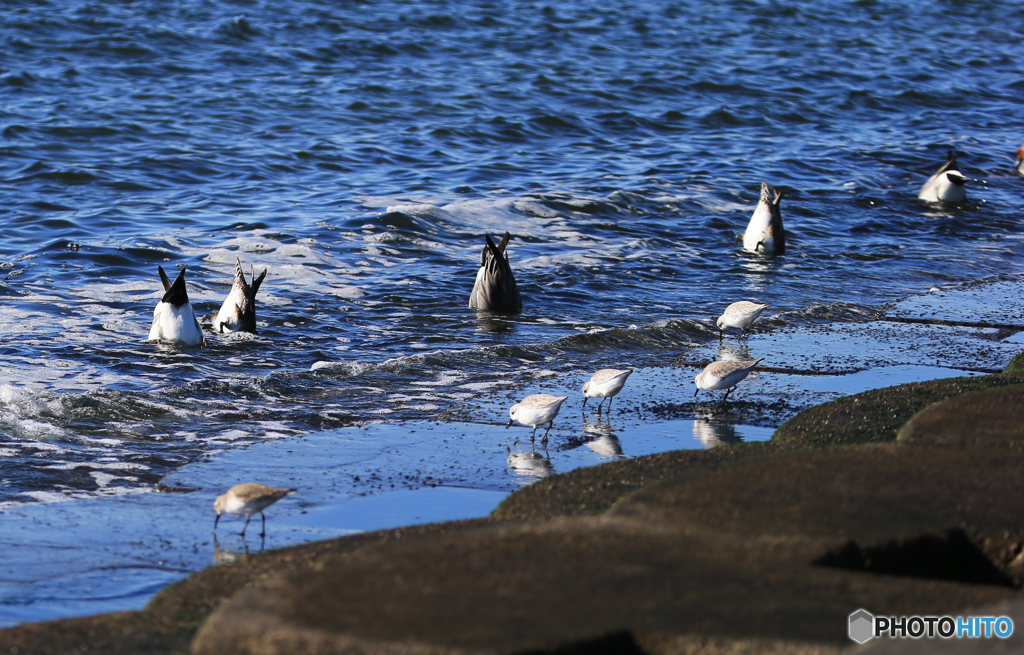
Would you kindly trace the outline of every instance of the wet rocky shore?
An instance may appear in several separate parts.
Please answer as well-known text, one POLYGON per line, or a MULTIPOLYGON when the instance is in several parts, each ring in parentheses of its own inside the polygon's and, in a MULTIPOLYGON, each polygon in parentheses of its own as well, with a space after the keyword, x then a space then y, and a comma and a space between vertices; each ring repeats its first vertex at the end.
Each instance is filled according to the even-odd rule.
MULTIPOLYGON (((200 653, 604 653, 833 653, 852 645, 846 634, 847 615, 861 607, 886 615, 956 614, 993 605, 1022 618, 1020 588, 1024 578, 1024 497, 1018 492, 1023 471, 1024 355, 1000 373, 909 384, 847 396, 802 412, 780 427, 771 440, 696 451, 674 451, 584 468, 545 479, 512 494, 487 518, 370 532, 256 554, 205 570, 167 588, 142 611, 23 625, 0 632, 0 642, 12 652, 200 653)), ((1019 636, 997 645, 1019 648, 1019 636)), ((901 645, 877 641, 879 650, 901 645)))

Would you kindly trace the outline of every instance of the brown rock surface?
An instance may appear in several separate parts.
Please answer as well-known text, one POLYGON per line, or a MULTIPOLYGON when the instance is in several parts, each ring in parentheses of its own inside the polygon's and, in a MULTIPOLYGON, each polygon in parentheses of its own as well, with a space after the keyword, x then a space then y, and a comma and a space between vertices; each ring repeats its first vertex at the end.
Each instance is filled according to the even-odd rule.
POLYGON ((899 432, 899 439, 909 441, 927 441, 931 443, 970 443, 991 440, 1024 440, 1024 385, 1015 385, 961 395, 930 405, 915 415, 899 432))
POLYGON ((315 570, 282 575, 240 593, 213 614, 194 641, 195 653, 419 653, 502 653, 557 652, 574 647, 590 652, 670 652, 664 644, 697 636, 768 643, 784 640, 839 646, 846 642, 846 616, 859 606, 884 614, 936 614, 1018 597, 1014 566, 994 556, 1024 532, 1024 498, 1011 497, 1024 468, 1021 448, 961 449, 884 444, 872 446, 786 453, 746 459, 714 471, 683 474, 625 498, 605 516, 484 527, 455 534, 395 541, 325 558, 315 570))
POLYGON ((963 394, 1024 383, 1024 368, 1008 367, 1004 374, 949 378, 878 389, 836 399, 801 412, 781 425, 771 440, 778 443, 800 443, 806 445, 845 445, 875 441, 894 441, 901 427, 917 413, 932 404, 963 394))

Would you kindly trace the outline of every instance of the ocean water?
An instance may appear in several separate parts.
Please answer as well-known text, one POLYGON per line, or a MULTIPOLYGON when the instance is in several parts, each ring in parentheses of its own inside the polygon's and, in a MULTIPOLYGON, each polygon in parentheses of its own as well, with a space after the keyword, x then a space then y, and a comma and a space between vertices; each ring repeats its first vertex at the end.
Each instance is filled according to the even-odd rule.
MULTIPOLYGON (((580 384, 596 368, 680 369, 678 388, 660 388, 662 408, 676 418, 701 418, 689 384, 699 355, 719 342, 713 320, 730 301, 748 299, 772 304, 757 333, 769 339, 825 326, 852 340, 894 303, 933 291, 1011 283, 1024 272, 1020 224, 1024 181, 1012 172, 1020 131, 1024 6, 1002 2, 769 1, 574 3, 492 1, 322 2, 294 0, 69 1, 23 0, 0 8, 0 452, 0 511, 35 504, 145 493, 182 466, 259 443, 351 426, 439 421, 500 425, 511 400, 558 384, 580 384), (259 336, 212 334, 201 350, 146 343, 153 309, 162 293, 156 267, 187 270, 189 296, 199 315, 215 314, 230 288, 235 260, 268 274, 258 297, 259 336), (479 316, 466 306, 485 236, 505 232, 525 307, 518 317, 479 316), (734 246, 756 203, 761 180, 781 189, 789 251, 773 259, 742 252, 734 246), (970 181, 965 204, 939 207, 916 200, 917 189, 953 149, 970 181)), ((798 362, 753 351, 780 375, 868 369, 854 348, 798 362)), ((1006 362, 1009 332, 991 336, 993 356, 941 363, 958 370, 987 370, 1006 362)), ((742 411, 728 422, 772 428, 801 406, 795 401, 774 412, 742 411)), ((625 392, 615 401, 628 412, 652 401, 625 392)), ((998 313, 985 319, 1012 327, 1022 319, 998 313)), ((529 433, 509 431, 509 446, 529 433)), ((807 352, 794 340, 793 359, 807 352)))

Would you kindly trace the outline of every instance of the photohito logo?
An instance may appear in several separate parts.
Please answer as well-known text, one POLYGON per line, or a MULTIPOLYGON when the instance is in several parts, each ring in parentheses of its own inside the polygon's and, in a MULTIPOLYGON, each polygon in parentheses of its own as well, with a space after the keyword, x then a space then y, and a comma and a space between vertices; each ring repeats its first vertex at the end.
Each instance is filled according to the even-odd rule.
POLYGON ((920 616, 898 617, 875 616, 863 609, 859 609, 849 615, 848 632, 850 639, 857 643, 862 644, 873 638, 877 638, 887 634, 891 638, 970 638, 1009 638, 1013 633, 1013 621, 1008 617, 977 616, 961 617, 939 616, 920 616))

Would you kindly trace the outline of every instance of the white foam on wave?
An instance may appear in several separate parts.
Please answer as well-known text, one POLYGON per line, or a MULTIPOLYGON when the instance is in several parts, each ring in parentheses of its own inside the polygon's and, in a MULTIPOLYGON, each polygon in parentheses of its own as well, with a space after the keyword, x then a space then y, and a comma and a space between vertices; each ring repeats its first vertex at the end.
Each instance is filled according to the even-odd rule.
POLYGON ((64 502, 72 499, 72 496, 56 492, 44 491, 40 491, 31 491, 21 492, 20 495, 32 498, 38 502, 47 503, 64 502))
MULTIPOLYGON (((60 426, 48 421, 48 416, 62 416, 65 412, 59 398, 51 392, 35 393, 6 383, 0 385, 0 423, 10 426, 14 434, 34 440, 44 439, 58 439, 65 436, 65 432, 60 426)), ((33 371, 38 374, 39 370, 37 366, 33 371)), ((8 374, 15 372, 9 369, 8 374)))
POLYGON ((48 441, 16 441, 8 444, 14 446, 20 446, 27 450, 34 450, 47 452, 49 455, 66 453, 67 449, 61 446, 48 441))
POLYGON ((115 447, 123 445, 123 440, 112 438, 96 438, 84 436, 79 436, 78 438, 82 443, 90 445, 115 447))
POLYGON ((135 462, 99 461, 94 461, 90 462, 60 462, 48 465, 40 468, 51 470, 72 470, 83 469, 106 470, 116 470, 121 471, 136 470, 147 471, 151 469, 149 466, 135 462))
POLYGON ((453 385, 467 377, 466 372, 455 370, 447 370, 437 373, 434 380, 417 382, 417 386, 422 386, 431 387, 436 386, 440 387, 453 385))
POLYGON ((512 201, 512 206, 518 211, 524 214, 535 216, 541 218, 555 218, 559 216, 559 212, 533 200, 525 199, 516 199, 512 201))
POLYGON ((385 213, 401 213, 413 216, 422 216, 449 221, 454 218, 447 209, 428 202, 406 203, 386 206, 385 213))
POLYGON ((21 415, 34 415, 39 413, 39 405, 31 395, 23 390, 10 384, 0 383, 0 404, 6 407, 14 413, 21 415))
POLYGON ((49 320, 49 317, 41 312, 32 311, 28 311, 12 305, 5 304, 0 306, 0 333, 7 337, 23 334, 32 334, 39 320, 49 320))
POLYGON ((118 476, 100 471, 94 471, 89 474, 94 480, 100 489, 110 486, 108 485, 115 480, 120 479, 120 476, 118 476))
POLYGON ((291 300, 275 295, 275 288, 305 289, 314 292, 321 292, 327 285, 329 293, 345 298, 357 298, 364 295, 355 282, 344 278, 361 273, 358 269, 337 261, 313 239, 303 239, 298 243, 282 243, 273 238, 273 233, 267 230, 258 230, 230 238, 205 254, 204 261, 213 268, 222 269, 223 277, 219 280, 212 276, 207 276, 207 282, 215 286, 209 293, 203 292, 199 297, 205 300, 222 299, 234 280, 235 258, 239 259, 246 274, 260 274, 264 268, 268 270, 267 278, 259 293, 259 305, 269 306, 290 304, 291 300))
POLYGON ((253 437, 249 432, 239 429, 232 429, 219 433, 212 441, 219 443, 227 443, 245 439, 249 439, 253 437))
POLYGON ((482 392, 504 387, 514 387, 517 385, 511 380, 495 380, 497 381, 476 382, 459 385, 460 388, 475 392, 482 392))
POLYGON ((16 422, 17 432, 24 436, 40 439, 41 438, 57 439, 65 436, 65 431, 56 426, 31 419, 23 419, 16 422))

